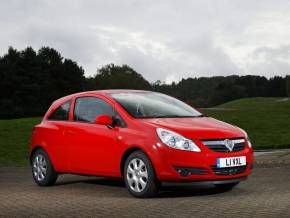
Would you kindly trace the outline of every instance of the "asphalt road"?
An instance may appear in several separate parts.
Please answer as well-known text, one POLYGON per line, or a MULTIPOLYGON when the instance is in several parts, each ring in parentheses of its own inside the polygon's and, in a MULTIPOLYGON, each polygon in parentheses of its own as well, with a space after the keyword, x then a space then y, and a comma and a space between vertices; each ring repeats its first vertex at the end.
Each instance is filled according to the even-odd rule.
POLYGON ((165 186, 155 199, 136 199, 129 194, 121 181, 102 178, 67 175, 60 176, 56 185, 52 187, 39 187, 33 183, 29 167, 0 167, 0 216, 3 217, 232 217, 290 217, 290 165, 274 167, 266 166, 268 167, 257 167, 249 179, 230 191, 219 191, 210 186, 196 186, 192 185, 172 186, 165 186))

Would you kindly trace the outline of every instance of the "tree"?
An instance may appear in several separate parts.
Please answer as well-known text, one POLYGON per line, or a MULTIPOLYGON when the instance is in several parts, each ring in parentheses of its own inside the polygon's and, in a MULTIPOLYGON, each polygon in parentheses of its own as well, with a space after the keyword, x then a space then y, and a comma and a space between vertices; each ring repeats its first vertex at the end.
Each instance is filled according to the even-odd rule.
POLYGON ((272 78, 268 79, 266 77, 249 75, 245 76, 241 76, 231 75, 233 76, 222 77, 224 76, 213 77, 209 77, 191 78, 183 79, 179 82, 175 84, 154 83, 153 86, 154 90, 168 94, 177 97, 184 101, 189 102, 194 105, 200 107, 209 107, 226 102, 232 100, 240 98, 249 97, 265 97, 269 96, 274 97, 287 96, 285 87, 286 79, 282 77, 276 76, 272 78))
POLYGON ((143 78, 141 74, 138 73, 133 69, 127 65, 117 66, 119 65, 110 64, 98 69, 98 72, 95 77, 89 79, 89 83, 90 88, 97 89, 132 89, 147 90, 151 90, 152 88, 149 82, 143 78))
POLYGON ((290 75, 286 76, 286 88, 288 97, 290 97, 290 75))
POLYGON ((151 84, 132 68, 127 65, 116 65, 112 64, 106 65, 98 70, 95 76, 88 78, 84 78, 84 70, 75 62, 69 59, 63 58, 59 52, 52 48, 48 47, 41 48, 37 52, 30 47, 20 51, 10 47, 5 55, 0 58, 0 119, 43 115, 51 103, 55 100, 63 96, 73 93, 86 90, 109 89, 133 89, 152 90, 171 95, 198 107, 209 107, 239 98, 265 96, 277 97, 290 96, 290 75, 284 78, 278 76, 268 79, 266 77, 249 75, 245 76, 228 76, 189 78, 169 84, 159 81, 151 84))
POLYGON ((60 53, 53 49, 48 47, 43 47, 36 53, 30 46, 22 51, 18 51, 10 47, 7 54, 0 58, 0 94, 1 98, 0 105, 0 118, 11 118, 43 115, 51 103, 58 98, 84 89, 84 81, 85 79, 83 69, 74 62, 68 59, 63 60, 63 58, 60 53))

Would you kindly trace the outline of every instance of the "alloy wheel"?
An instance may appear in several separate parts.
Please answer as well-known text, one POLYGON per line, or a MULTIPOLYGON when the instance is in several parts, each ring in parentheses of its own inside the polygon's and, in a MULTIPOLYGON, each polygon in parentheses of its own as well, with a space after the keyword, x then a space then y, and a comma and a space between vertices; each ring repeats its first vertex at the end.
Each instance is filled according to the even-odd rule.
POLYGON ((138 158, 133 158, 129 163, 127 169, 127 175, 126 175, 129 186, 134 192, 141 192, 146 188, 148 180, 148 174, 147 169, 145 164, 142 160, 138 158))
POLYGON ((39 181, 43 181, 45 179, 47 172, 47 164, 45 158, 42 154, 37 154, 39 155, 35 156, 33 163, 33 172, 35 179, 39 181))

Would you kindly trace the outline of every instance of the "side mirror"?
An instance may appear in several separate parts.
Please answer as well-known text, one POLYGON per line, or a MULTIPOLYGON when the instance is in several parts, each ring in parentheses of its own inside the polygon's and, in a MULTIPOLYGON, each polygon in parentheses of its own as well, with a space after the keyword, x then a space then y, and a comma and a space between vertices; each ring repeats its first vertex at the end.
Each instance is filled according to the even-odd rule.
POLYGON ((105 115, 99 115, 101 116, 97 116, 95 119, 95 123, 101 125, 105 125, 109 127, 113 127, 113 120, 111 116, 105 115))

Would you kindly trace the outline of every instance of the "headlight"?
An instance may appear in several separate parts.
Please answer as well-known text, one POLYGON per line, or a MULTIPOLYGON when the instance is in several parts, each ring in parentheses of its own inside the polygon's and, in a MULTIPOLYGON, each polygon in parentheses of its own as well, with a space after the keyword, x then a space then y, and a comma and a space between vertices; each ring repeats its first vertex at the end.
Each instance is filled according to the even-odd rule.
POLYGON ((246 131, 238 127, 240 131, 241 130, 245 135, 245 137, 247 141, 249 147, 252 148, 252 145, 248 135, 246 131))
POLYGON ((157 128, 156 130, 159 137, 162 142, 168 146, 172 148, 183 150, 196 152, 200 152, 201 151, 199 147, 192 141, 172 131, 160 128, 157 128))

